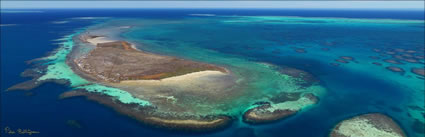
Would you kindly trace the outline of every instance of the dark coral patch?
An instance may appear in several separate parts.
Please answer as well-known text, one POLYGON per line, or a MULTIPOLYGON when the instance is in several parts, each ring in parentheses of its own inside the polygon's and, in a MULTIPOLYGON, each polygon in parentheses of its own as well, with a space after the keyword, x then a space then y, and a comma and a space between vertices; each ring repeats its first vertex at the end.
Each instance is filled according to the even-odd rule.
POLYGON ((396 60, 390 59, 385 59, 384 61, 388 63, 397 64, 404 64, 396 60))
POLYGON ((405 70, 399 67, 392 66, 389 66, 385 68, 391 71, 399 73, 404 74, 405 71, 403 71, 405 70))
POLYGON ((300 81, 298 81, 298 85, 305 87, 309 86, 319 81, 319 80, 314 77, 311 73, 301 70, 289 67, 280 67, 282 68, 278 71, 284 74, 288 75, 292 77, 300 79, 300 81))
POLYGON ((270 105, 270 102, 264 101, 258 101, 260 102, 256 102, 252 105, 270 105))
POLYGON ((371 63, 379 66, 382 66, 382 64, 377 62, 376 62, 371 63))
POLYGON ((409 105, 408 108, 413 110, 424 111, 424 109, 418 106, 413 105, 409 105))
POLYGON ((47 69, 47 67, 45 66, 36 66, 36 68, 28 69, 27 69, 19 75, 22 77, 27 77, 38 78, 42 76, 47 69))
POLYGON ((36 88, 45 83, 50 82, 59 84, 64 85, 68 85, 70 84, 69 81, 62 79, 52 79, 42 80, 38 80, 40 77, 44 75, 44 74, 47 70, 47 66, 39 65, 41 64, 38 64, 34 65, 35 68, 26 69, 25 71, 20 74, 23 77, 30 77, 33 79, 16 84, 6 89, 6 91, 21 90, 25 90, 27 91, 36 88))
POLYGON ((69 85, 69 81, 61 79, 56 79, 42 80, 40 81, 35 78, 34 79, 20 83, 17 84, 12 86, 13 87, 9 87, 6 91, 21 90, 30 90, 35 88, 47 82, 51 82, 63 85, 69 85))
POLYGON ((412 68, 411 71, 413 73, 420 76, 425 77, 425 69, 423 68, 412 68))
POLYGON ((346 63, 344 64, 349 63, 348 61, 340 59, 338 59, 334 60, 341 63, 346 63))
POLYGON ((349 56, 340 56, 341 59, 352 61, 354 60, 354 58, 349 56))
POLYGON ((273 97, 270 98, 270 102, 271 101, 274 103, 279 103, 287 101, 295 101, 299 99, 301 95, 301 92, 287 93, 289 92, 282 92, 278 94, 273 96, 273 97))
POLYGON ((410 63, 418 63, 419 61, 415 59, 409 58, 405 59, 402 60, 410 63))

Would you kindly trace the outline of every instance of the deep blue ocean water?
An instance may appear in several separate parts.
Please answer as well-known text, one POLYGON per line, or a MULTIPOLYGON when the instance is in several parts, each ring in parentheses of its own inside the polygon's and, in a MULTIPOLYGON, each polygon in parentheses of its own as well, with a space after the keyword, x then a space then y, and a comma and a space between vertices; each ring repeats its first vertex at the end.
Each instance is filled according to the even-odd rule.
MULTIPOLYGON (((244 45, 228 45, 224 42, 218 46, 203 46, 225 53, 248 57, 257 61, 289 66, 305 70, 317 76, 328 89, 329 94, 333 95, 321 99, 320 105, 289 119, 270 124, 255 126, 239 126, 237 121, 230 127, 217 132, 197 134, 177 132, 153 128, 142 124, 109 108, 83 98, 78 98, 63 100, 58 100, 58 94, 70 90, 67 86, 48 83, 30 91, 24 91, 4 92, 8 87, 28 79, 20 77, 20 73, 31 66, 24 63, 25 61, 44 56, 59 46, 53 40, 72 33, 76 30, 98 22, 91 20, 73 20, 65 24, 52 24, 53 21, 69 20, 75 17, 104 17, 170 19, 176 19, 187 18, 188 14, 242 15, 249 16, 286 16, 319 17, 370 18, 413 20, 424 20, 424 11, 378 11, 370 10, 366 11, 346 10, 275 10, 255 9, 247 10, 215 9, 121 9, 104 9, 90 10, 84 9, 68 10, 52 9, 48 10, 36 9, 43 12, 31 13, 1 13, 1 24, 17 24, 13 26, 1 26, 1 128, 8 126, 13 129, 26 128, 42 132, 34 136, 138 136, 231 136, 237 133, 248 133, 254 130, 259 137, 264 133, 268 135, 293 137, 298 136, 326 136, 333 125, 339 121, 358 113, 375 112, 390 113, 406 130, 410 136, 419 136, 411 130, 411 123, 407 122, 403 123, 406 117, 405 111, 401 112, 393 112, 388 110, 388 106, 398 106, 410 95, 403 92, 411 92, 400 85, 385 81, 370 75, 341 67, 331 67, 327 62, 311 57, 280 55, 271 54, 272 49, 280 49, 275 47, 264 47, 265 50, 250 51, 244 50, 244 45), (66 124, 66 120, 78 120, 84 128, 75 128, 66 124), (25 96, 25 92, 33 92, 34 96, 25 96)), ((309 38, 302 37, 296 38, 292 41, 301 41, 346 35, 359 36, 346 42, 355 45, 357 40, 370 39, 372 46, 375 39, 387 39, 395 47, 403 45, 404 40, 414 39, 412 43, 423 43, 423 26, 418 26, 419 31, 399 30, 393 30, 401 35, 391 35, 391 31, 384 29, 368 35, 364 33, 364 29, 360 30, 353 29, 329 31, 329 28, 314 28, 318 31, 309 38)), ((304 26, 304 30, 297 30, 300 35, 313 29, 304 26)), ((272 33, 270 26, 263 26, 265 31, 272 33)), ((2 129, 1 136, 9 136, 2 129)), ((187 37, 182 36, 175 39, 179 40, 187 37)), ((269 37, 270 39, 279 41, 278 38, 269 37)), ((196 33, 196 28, 192 32, 188 29, 187 32, 196 33)), ((378 45, 383 43, 374 43, 378 45)), ((357 66, 348 66, 354 68, 357 66)))

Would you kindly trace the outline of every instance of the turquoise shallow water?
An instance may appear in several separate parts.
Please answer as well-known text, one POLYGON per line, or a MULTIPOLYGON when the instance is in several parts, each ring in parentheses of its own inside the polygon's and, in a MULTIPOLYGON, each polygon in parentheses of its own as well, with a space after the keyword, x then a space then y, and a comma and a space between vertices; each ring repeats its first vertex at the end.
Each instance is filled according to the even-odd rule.
MULTIPOLYGON (((418 51, 410 55, 423 55, 424 31, 423 20, 325 18, 320 17, 256 16, 214 16, 206 17, 185 14, 175 18, 169 16, 162 18, 157 17, 135 18, 131 17, 125 18, 114 17, 107 20, 109 24, 95 21, 91 23, 106 27, 110 25, 129 25, 134 26, 131 30, 121 35, 122 38, 138 44, 138 48, 151 52, 168 55, 225 66, 240 75, 247 75, 257 84, 248 90, 260 90, 264 92, 272 92, 276 89, 292 89, 284 84, 274 84, 279 83, 279 79, 267 68, 269 64, 292 67, 304 70, 314 74, 325 88, 326 92, 320 96, 319 104, 309 107, 296 115, 287 119, 264 125, 248 125, 238 119, 228 128, 218 132, 192 135, 178 132, 170 132, 159 129, 152 129, 117 114, 111 110, 107 110, 102 106, 93 105, 82 99, 68 100, 61 103, 55 104, 57 92, 53 96, 42 90, 66 91, 71 89, 47 85, 34 90, 37 94, 30 102, 38 102, 37 99, 44 99, 43 102, 30 104, 32 109, 25 107, 24 101, 19 102, 18 93, 7 93, 4 104, 9 104, 8 108, 12 108, 13 104, 47 117, 32 121, 57 125, 65 119, 74 118, 81 119, 87 128, 83 130, 68 129, 64 126, 58 126, 61 130, 75 133, 77 137, 83 135, 90 136, 91 131, 104 131, 105 136, 122 134, 114 131, 119 128, 131 136, 146 134, 154 136, 229 136, 237 133, 261 136, 281 136, 283 132, 287 136, 326 136, 331 128, 339 121, 362 113, 373 112, 379 112, 384 113, 394 118, 410 136, 424 136, 416 129, 415 121, 424 122, 424 79, 410 72, 410 68, 423 68, 424 59, 419 59, 419 63, 411 63, 400 60, 404 64, 390 64, 382 60, 393 57, 384 51, 392 51, 398 48, 418 51), (330 64, 341 56, 350 56, 356 59, 346 64, 342 63, 337 67, 330 64), (404 74, 394 73, 384 68, 388 66, 397 66, 406 70, 404 74), (264 75, 254 73, 250 74, 250 70, 264 70, 264 75), (110 125, 106 125, 102 122, 89 122, 93 119, 100 121, 109 120, 110 125), (379 56, 379 60, 372 59, 368 56, 379 56), (374 47, 383 51, 378 53, 373 51, 374 47), (55 117, 55 121, 48 121, 49 117, 55 117), (371 64, 378 61, 382 66, 371 64), (298 50, 303 49, 304 53, 295 52, 298 50), (40 106, 50 104, 44 109, 40 106), (52 109, 60 112, 53 113, 52 109)), ((77 28, 86 28, 88 24, 81 23, 74 27, 63 25, 49 31, 61 33, 45 39, 57 39, 59 35, 63 43, 56 53, 48 57, 49 73, 41 78, 62 78, 71 80, 71 86, 90 89, 95 92, 105 92, 124 101, 137 102, 143 105, 149 104, 142 100, 136 100, 119 90, 99 85, 79 86, 88 82, 71 72, 64 62, 65 56, 73 45, 70 38, 77 28), (57 31, 69 27, 67 31, 57 31)), ((10 118, 6 123, 10 126, 18 127, 24 125, 34 127, 34 124, 28 124, 29 119, 17 120, 23 117, 12 117, 17 111, 11 110, 4 114, 10 118), (13 126, 20 120, 21 125, 13 126)), ((41 29, 43 25, 49 26, 51 22, 43 22, 27 28, 41 29)), ((4 54, 2 50, 2 69, 12 72, 8 67, 11 63, 3 66, 3 56, 12 57, 8 54, 4 54)), ((83 22, 72 17, 65 19, 60 18, 54 20, 67 20, 71 22, 83 22)), ((42 132, 57 130, 49 127, 39 127, 42 132)), ((59 131, 51 132, 51 136, 62 135, 59 131)), ((11 32, 15 32, 14 28, 8 28, 11 32)), ((116 12, 106 14, 115 16, 116 12)), ((26 31, 18 29, 17 33, 26 31)), ((7 71, 2 71, 2 75, 7 71)), ((396 53, 401 55, 405 53, 396 53)))
MULTIPOLYGON (((239 62, 228 58, 240 58, 254 62, 261 62, 293 67, 305 70, 315 74, 330 91, 322 99, 320 104, 290 120, 277 124, 283 126, 300 126, 304 124, 319 128, 319 124, 323 127, 329 127, 337 121, 357 114, 371 112, 382 112, 394 117, 404 128, 411 135, 421 136, 413 130, 415 120, 424 121, 423 110, 415 110, 407 106, 424 106, 424 91, 423 78, 410 72, 410 68, 424 68, 423 59, 416 63, 393 64, 382 61, 392 56, 374 52, 374 48, 390 51, 397 48, 419 50, 415 55, 423 55, 424 32, 422 20, 391 20, 369 19, 321 18, 281 17, 257 16, 253 17, 245 16, 218 16, 214 17, 189 17, 176 23, 168 24, 149 25, 134 29, 121 36, 143 44, 139 48, 152 52, 197 60, 216 64, 231 65, 239 62), (341 56, 351 56, 356 60, 346 64, 334 61, 341 56), (400 74, 387 70, 385 66, 397 66, 402 68, 407 72, 400 74), (327 120, 320 124, 310 123, 319 119, 327 120), (368 56, 380 56, 380 60, 373 60, 368 56), (306 53, 297 53, 295 49, 303 49, 306 53), (374 62, 381 62, 382 66, 371 64, 374 62), (337 67, 330 63, 340 63, 337 67)), ((274 134, 274 130, 265 125, 258 128, 258 132, 274 134)), ((144 20, 130 21, 135 22, 144 20)))
POLYGON ((110 96, 115 97, 122 102, 127 104, 132 103, 143 105, 141 106, 148 105, 150 103, 143 100, 138 99, 134 97, 128 93, 119 89, 107 87, 99 84, 94 84, 88 85, 86 84, 92 83, 74 73, 70 67, 66 64, 66 60, 67 56, 71 51, 75 45, 73 38, 77 35, 81 33, 79 32, 74 33, 74 34, 66 36, 61 40, 65 41, 61 43, 62 46, 55 51, 51 55, 40 59, 46 61, 48 66, 45 74, 36 80, 41 81, 55 79, 64 79, 69 81, 71 87, 75 87, 75 89, 84 89, 90 92, 100 92, 110 96))

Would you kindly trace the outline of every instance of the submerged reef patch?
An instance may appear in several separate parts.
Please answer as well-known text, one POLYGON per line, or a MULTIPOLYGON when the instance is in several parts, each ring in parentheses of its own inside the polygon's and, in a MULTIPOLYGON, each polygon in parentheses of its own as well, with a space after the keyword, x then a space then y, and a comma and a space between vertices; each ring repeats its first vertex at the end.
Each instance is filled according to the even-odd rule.
POLYGON ((118 112, 126 115, 144 123, 147 124, 158 127, 171 129, 174 130, 179 130, 202 131, 209 131, 218 129, 227 126, 230 122, 231 118, 226 116, 213 116, 191 117, 177 117, 173 114, 155 115, 154 113, 156 108, 153 106, 141 106, 137 104, 132 103, 128 104, 114 99, 107 95, 99 93, 93 93, 82 90, 75 90, 62 93, 60 96, 61 99, 65 99, 73 97, 77 97, 82 96, 88 99, 110 107, 111 107, 118 112))
POLYGON ((382 66, 382 64, 378 62, 373 62, 371 63, 378 66, 382 66))
POLYGON ((331 132, 329 136, 332 137, 406 137, 406 136, 404 132, 396 122, 395 122, 389 117, 385 115, 378 113, 371 113, 369 114, 365 114, 348 119, 341 122, 337 124, 331 132))
POLYGON ((425 77, 425 69, 423 68, 413 68, 412 67, 411 72, 420 76, 425 77))
POLYGON ((393 64, 404 64, 396 60, 392 59, 385 59, 384 62, 385 62, 393 64))
POLYGON ((385 68, 389 70, 390 70, 390 71, 398 73, 403 74, 405 73, 404 69, 399 67, 393 66, 389 66, 387 67, 385 68))
POLYGON ((300 97, 299 93, 295 93, 295 97, 289 98, 284 96, 283 98, 285 98, 278 101, 275 100, 275 102, 263 104, 248 110, 244 113, 243 120, 248 123, 254 124, 258 124, 272 122, 277 120, 282 119, 295 114, 295 113, 299 111, 303 108, 310 105, 314 104, 318 102, 318 100, 316 96, 310 93, 307 93, 300 97))
POLYGON ((346 60, 350 61, 354 61, 354 57, 348 56, 340 56, 340 58, 346 60))

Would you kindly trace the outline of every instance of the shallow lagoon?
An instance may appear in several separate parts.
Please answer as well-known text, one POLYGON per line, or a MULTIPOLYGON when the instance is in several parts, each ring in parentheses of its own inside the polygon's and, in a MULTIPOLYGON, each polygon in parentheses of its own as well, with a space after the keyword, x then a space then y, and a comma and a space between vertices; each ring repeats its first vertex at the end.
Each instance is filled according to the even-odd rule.
MULTIPOLYGON (((368 56, 381 56, 381 58, 391 58, 389 54, 384 56, 373 51, 374 47, 389 51, 400 48, 423 51, 423 21, 417 20, 391 20, 369 19, 319 18, 257 16, 253 17, 239 16, 211 16, 207 17, 189 17, 182 23, 147 26, 124 34, 123 36, 141 43, 148 43, 139 47, 148 51, 199 60, 219 64, 227 61, 216 60, 221 57, 227 59, 226 54, 259 62, 264 62, 303 69, 316 75, 326 86, 330 91, 319 105, 295 118, 284 123, 291 125, 300 125, 297 121, 311 118, 310 121, 325 120, 319 124, 308 124, 317 128, 330 127, 339 119, 367 112, 382 112, 394 117, 397 121, 401 121, 407 131, 411 134, 416 134, 412 130, 414 119, 423 120, 423 110, 416 110, 407 107, 413 105, 424 106, 424 92, 423 77, 410 72, 410 68, 423 68, 423 59, 418 63, 404 63, 400 65, 395 65, 379 60, 384 66, 377 66, 372 64, 373 60, 368 56), (349 56, 354 59, 345 64, 341 62, 339 66, 330 65, 342 56, 349 56), (403 74, 395 73, 386 69, 385 66, 398 66, 407 71, 403 74), (295 47, 304 49, 305 53, 295 52, 295 47), (399 108, 403 112, 395 112, 399 108), (326 47, 330 50, 321 50, 326 47)), ((269 132, 270 129, 265 128, 265 132, 269 132)), ((424 53, 417 52, 418 56, 424 53)))

